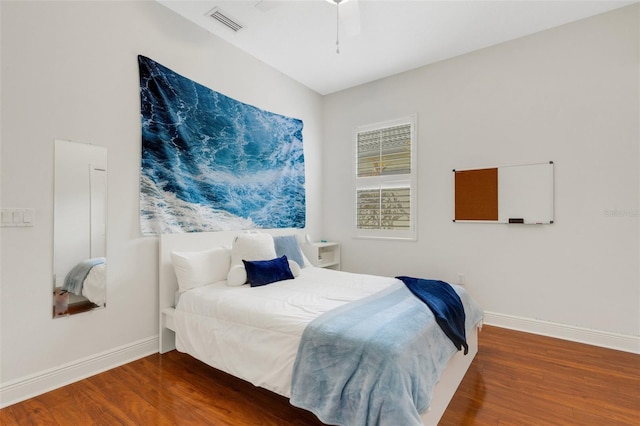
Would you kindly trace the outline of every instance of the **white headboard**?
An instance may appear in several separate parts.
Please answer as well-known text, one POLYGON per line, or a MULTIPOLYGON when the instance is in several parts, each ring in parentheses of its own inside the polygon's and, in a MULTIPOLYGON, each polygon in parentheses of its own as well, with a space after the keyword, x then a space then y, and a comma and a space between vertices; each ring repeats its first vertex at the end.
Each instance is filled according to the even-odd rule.
MULTIPOLYGON (((223 245, 231 246, 234 239, 241 231, 222 231, 218 232, 205 232, 162 234, 159 239, 159 255, 158 259, 159 269, 159 350, 161 354, 175 348, 175 337, 174 332, 166 328, 163 313, 163 309, 174 307, 175 294, 178 289, 178 284, 171 260, 171 251, 200 251, 223 245)), ((302 244, 306 230, 296 229, 275 229, 273 230, 258 230, 273 235, 296 235, 302 244)))

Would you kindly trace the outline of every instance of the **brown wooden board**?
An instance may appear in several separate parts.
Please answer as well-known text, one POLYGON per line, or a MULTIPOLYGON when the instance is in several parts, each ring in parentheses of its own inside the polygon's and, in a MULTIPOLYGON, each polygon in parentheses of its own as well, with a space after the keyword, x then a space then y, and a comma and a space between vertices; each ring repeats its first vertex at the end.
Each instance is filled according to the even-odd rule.
POLYGON ((498 168, 488 168, 486 169, 479 169, 459 171, 454 171, 455 181, 455 220, 498 221, 498 168))

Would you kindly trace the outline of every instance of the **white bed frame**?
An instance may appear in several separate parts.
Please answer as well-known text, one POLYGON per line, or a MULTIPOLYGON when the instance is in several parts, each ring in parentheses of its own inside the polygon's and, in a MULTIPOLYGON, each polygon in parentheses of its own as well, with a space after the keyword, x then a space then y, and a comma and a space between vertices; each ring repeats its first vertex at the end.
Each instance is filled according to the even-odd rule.
MULTIPOLYGON (((218 246, 225 245, 231 246, 233 239, 238 233, 237 231, 170 234, 161 235, 159 243, 159 350, 161 354, 175 349, 175 329, 173 325, 173 318, 175 294, 178 289, 177 279, 172 266, 170 254, 173 251, 199 251, 218 246)), ((467 336, 469 351, 466 356, 460 351, 450 360, 440 380, 434 388, 432 401, 428 410, 421 415, 422 423, 427 426, 436 426, 441 418, 475 356, 478 350, 477 337, 477 328, 467 336)), ((287 235, 296 234, 300 242, 304 241, 302 230, 280 229, 264 231, 274 235, 287 235)))

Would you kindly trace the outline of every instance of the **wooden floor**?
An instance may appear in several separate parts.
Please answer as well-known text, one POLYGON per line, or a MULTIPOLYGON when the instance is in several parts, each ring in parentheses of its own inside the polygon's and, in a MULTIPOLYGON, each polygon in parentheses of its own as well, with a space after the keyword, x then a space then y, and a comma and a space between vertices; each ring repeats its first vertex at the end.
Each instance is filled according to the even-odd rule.
MULTIPOLYGON (((439 425, 607 425, 640 425, 640 356, 631 354, 493 327, 485 326, 480 334, 478 354, 439 425)), ((286 399, 210 368, 186 355, 174 351, 164 355, 156 354, 23 402, 0 410, 0 425, 269 425, 320 425, 313 415, 290 406, 286 399)))

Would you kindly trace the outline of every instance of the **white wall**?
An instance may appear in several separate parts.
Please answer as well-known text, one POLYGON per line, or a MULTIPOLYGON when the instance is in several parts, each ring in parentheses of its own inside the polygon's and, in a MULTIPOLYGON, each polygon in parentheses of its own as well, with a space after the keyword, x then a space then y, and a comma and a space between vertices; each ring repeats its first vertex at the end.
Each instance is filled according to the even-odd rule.
POLYGON ((636 336, 631 339, 637 350, 640 331, 639 219, 639 39, 639 7, 635 5, 367 84, 325 97, 324 184, 324 238, 342 242, 343 269, 385 275, 414 275, 458 282, 457 273, 465 274, 467 287, 493 319, 500 317, 546 322, 600 332, 636 336), (417 243, 353 239, 353 195, 343 188, 353 186, 353 127, 401 117, 413 113, 418 113, 419 206, 417 243), (452 170, 550 161, 555 161, 555 224, 542 226, 453 223, 452 170))
POLYGON ((32 388, 35 393, 69 378, 56 372, 82 364, 85 369, 72 374, 92 374, 103 359, 125 358, 157 351, 157 237, 140 237, 138 213, 138 187, 141 141, 137 54, 145 55, 185 76, 226 95, 261 108, 303 120, 307 179, 307 226, 314 234, 320 234, 320 156, 322 100, 321 96, 197 27, 155 2, 0 2, 2 51, 1 84, 2 91, 1 160, 1 203, 3 208, 29 207, 37 209, 34 228, 1 228, 1 325, 0 336, 2 404, 32 388), (109 263, 107 308, 63 319, 52 320, 53 150, 55 138, 102 145, 108 148, 108 259, 109 263))

